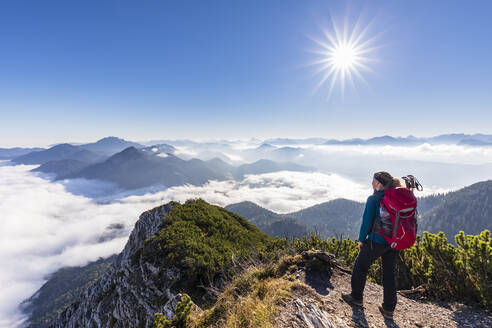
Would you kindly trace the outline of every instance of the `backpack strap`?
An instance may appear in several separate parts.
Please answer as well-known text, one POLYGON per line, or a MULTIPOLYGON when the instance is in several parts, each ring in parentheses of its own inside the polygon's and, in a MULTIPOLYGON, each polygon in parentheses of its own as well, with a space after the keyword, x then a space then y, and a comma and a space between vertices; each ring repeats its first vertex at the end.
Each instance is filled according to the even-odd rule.
POLYGON ((381 196, 381 193, 375 192, 374 192, 373 196, 374 195, 380 200, 382 200, 384 197, 384 192, 381 196))
MULTIPOLYGON (((414 210, 416 209, 412 207, 410 208, 403 209, 399 211, 394 211, 396 212, 395 216, 395 220, 393 230, 393 237, 395 237, 397 232, 398 225, 400 218, 409 218, 413 216, 412 214, 406 215, 400 215, 400 213, 406 213, 414 210)), ((393 210, 395 210, 392 206, 388 204, 393 210)))
MULTIPOLYGON (((378 221, 378 217, 377 213, 373 219, 370 232, 374 233, 378 233, 381 234, 380 230, 381 228, 380 224, 378 221)), ((378 208, 381 206, 381 202, 384 197, 384 193, 382 196, 380 193, 376 192, 375 191, 373 195, 379 200, 379 206, 377 209, 377 211, 381 210, 378 208)))
POLYGON ((395 216, 395 220, 393 230, 392 236, 393 238, 395 237, 397 232, 398 224, 400 217, 400 213, 401 212, 397 211, 395 216))

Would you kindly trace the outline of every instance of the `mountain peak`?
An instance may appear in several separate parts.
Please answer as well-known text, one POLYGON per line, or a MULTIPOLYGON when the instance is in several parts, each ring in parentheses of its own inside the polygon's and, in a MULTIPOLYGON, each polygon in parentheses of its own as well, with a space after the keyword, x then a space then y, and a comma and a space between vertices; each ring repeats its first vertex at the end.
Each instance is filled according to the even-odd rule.
POLYGON ((206 281, 218 286, 233 275, 237 261, 256 258, 258 254, 266 252, 266 247, 269 237, 245 219, 218 206, 212 205, 200 199, 187 200, 184 204, 171 202, 145 212, 139 217, 124 249, 108 272, 90 287, 79 301, 69 306, 61 315, 53 327, 75 328, 80 327, 106 326, 119 327, 150 327, 156 312, 164 313, 168 318, 173 315, 176 307, 175 296, 182 292, 186 292, 199 302, 211 302, 208 288, 198 287, 206 281))
MULTIPOLYGON (((55 160, 72 159, 77 159, 76 154, 82 150, 79 146, 75 146, 67 143, 63 143, 54 146, 48 149, 39 151, 34 151, 24 155, 14 158, 12 162, 27 164, 43 164, 49 161, 55 160)), ((87 155, 82 153, 81 155, 87 155)))
POLYGON ((48 149, 55 150, 61 150, 68 149, 73 150, 77 149, 78 151, 78 147, 68 143, 60 143, 62 144, 58 144, 48 149))
POLYGON ((148 155, 145 152, 140 150, 133 146, 131 146, 126 148, 120 152, 115 154, 108 159, 108 160, 115 159, 122 159, 129 160, 146 157, 148 155))
POLYGON ((133 144, 133 142, 128 141, 124 139, 113 136, 109 136, 101 139, 94 143, 97 144, 124 144, 129 143, 133 144))
POLYGON ((259 149, 271 149, 276 148, 276 147, 268 143, 262 143, 261 145, 256 148, 259 149))
POLYGON ((100 153, 104 153, 106 155, 112 155, 125 149, 131 146, 138 148, 143 148, 143 146, 137 143, 129 141, 119 138, 112 136, 106 137, 97 141, 98 142, 89 143, 81 145, 79 147, 92 151, 100 153))
POLYGON ((213 158, 206 160, 206 162, 215 163, 223 163, 228 164, 220 158, 218 157, 213 157, 213 158))

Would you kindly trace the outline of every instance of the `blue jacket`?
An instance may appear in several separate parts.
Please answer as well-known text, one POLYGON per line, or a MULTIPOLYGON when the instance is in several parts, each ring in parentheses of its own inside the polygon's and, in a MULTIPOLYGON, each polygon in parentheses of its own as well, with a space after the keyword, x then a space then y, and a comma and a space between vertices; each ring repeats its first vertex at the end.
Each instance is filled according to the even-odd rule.
POLYGON ((375 191, 375 194, 369 196, 366 203, 361 226, 358 241, 363 242, 366 238, 380 244, 388 244, 384 237, 377 233, 370 232, 372 228, 374 219, 379 219, 379 215, 380 203, 384 195, 384 191, 383 190, 379 191, 375 191))

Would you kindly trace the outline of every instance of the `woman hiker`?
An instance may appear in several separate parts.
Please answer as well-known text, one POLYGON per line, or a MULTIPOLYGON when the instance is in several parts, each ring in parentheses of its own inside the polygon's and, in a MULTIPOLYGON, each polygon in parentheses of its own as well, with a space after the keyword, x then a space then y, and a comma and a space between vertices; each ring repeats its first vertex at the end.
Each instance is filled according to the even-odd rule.
POLYGON ((358 240, 358 244, 359 252, 354 264, 351 280, 352 293, 348 294, 342 294, 342 299, 351 304, 362 306, 363 302, 363 293, 366 281, 366 276, 371 265, 377 258, 382 257, 382 279, 384 291, 384 295, 383 304, 379 306, 379 310, 385 318, 392 319, 397 300, 396 282, 395 271, 398 252, 390 247, 383 236, 376 232, 372 232, 374 221, 380 217, 380 202, 384 195, 384 190, 401 186, 400 182, 397 178, 393 178, 388 172, 381 171, 374 174, 372 182, 372 186, 374 190, 374 194, 368 197, 365 207, 363 218, 358 240))

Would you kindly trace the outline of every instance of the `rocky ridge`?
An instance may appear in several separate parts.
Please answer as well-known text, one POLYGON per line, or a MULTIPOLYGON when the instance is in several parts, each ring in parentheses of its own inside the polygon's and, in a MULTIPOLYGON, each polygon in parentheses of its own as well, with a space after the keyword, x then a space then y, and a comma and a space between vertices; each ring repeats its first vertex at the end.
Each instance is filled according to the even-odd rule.
MULTIPOLYGON (((162 312, 169 316, 173 315, 174 308, 179 300, 170 289, 157 288, 154 284, 154 277, 157 273, 157 269, 148 263, 140 262, 136 263, 131 259, 143 245, 145 240, 157 232, 163 216, 167 214, 172 207, 172 202, 143 213, 137 222, 124 249, 107 273, 96 283, 83 294, 80 301, 74 303, 66 309, 52 327, 62 328, 91 327, 147 327, 151 325, 151 321, 155 312, 162 312), (161 300, 158 305, 152 303, 153 298, 161 300)), ((167 273, 169 287, 176 280, 180 278, 180 271, 170 268, 167 273)))

